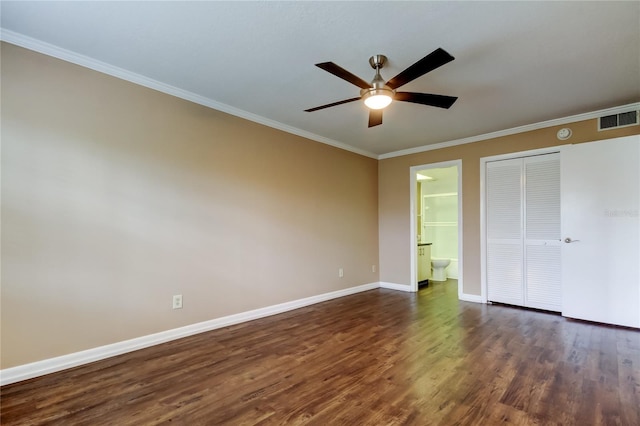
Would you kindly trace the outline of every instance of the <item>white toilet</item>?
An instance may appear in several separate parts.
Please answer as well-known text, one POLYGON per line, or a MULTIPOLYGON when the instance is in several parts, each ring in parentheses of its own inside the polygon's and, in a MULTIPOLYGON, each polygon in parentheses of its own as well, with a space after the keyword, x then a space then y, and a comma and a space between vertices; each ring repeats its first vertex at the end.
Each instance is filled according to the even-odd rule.
POLYGON ((451 261, 450 259, 436 259, 432 258, 431 262, 433 270, 433 274, 431 280, 434 281, 447 281, 447 273, 446 269, 449 265, 451 261))

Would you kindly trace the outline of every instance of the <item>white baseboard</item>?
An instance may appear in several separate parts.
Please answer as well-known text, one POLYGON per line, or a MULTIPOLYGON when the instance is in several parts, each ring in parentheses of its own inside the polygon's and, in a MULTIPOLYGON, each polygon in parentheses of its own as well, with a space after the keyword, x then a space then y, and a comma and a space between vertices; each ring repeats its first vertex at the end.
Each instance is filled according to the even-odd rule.
POLYGON ((459 293, 458 298, 462 301, 472 302, 477 303, 486 303, 486 301, 484 301, 480 295, 475 295, 463 293, 459 293))
POLYGON ((380 282, 375 282, 306 298, 296 300, 211 320, 161 332, 57 357, 0 370, 0 386, 9 384, 63 370, 170 341, 208 331, 285 312, 329 300, 378 288, 382 286, 380 282))
POLYGON ((401 291, 410 292, 412 291, 410 286, 408 285, 384 282, 380 282, 379 285, 380 289, 381 288, 396 290, 401 291))

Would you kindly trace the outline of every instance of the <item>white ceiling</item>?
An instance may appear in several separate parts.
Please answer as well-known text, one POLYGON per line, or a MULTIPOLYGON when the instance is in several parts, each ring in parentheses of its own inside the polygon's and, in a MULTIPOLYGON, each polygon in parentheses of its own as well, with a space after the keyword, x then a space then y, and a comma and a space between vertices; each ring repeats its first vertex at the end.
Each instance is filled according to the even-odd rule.
POLYGON ((79 63, 281 129, 372 156, 456 140, 640 101, 640 2, 301 2, 82 2, 1 2, 2 39, 79 63), (381 53, 390 59, 382 75, 387 80, 440 46, 457 59, 403 86, 401 90, 459 96, 459 100, 448 110, 396 101, 385 110, 383 125, 367 129, 367 109, 359 101, 307 114, 304 109, 360 95, 358 88, 314 66, 318 62, 332 61, 369 82, 374 74, 367 61, 371 55, 381 53))

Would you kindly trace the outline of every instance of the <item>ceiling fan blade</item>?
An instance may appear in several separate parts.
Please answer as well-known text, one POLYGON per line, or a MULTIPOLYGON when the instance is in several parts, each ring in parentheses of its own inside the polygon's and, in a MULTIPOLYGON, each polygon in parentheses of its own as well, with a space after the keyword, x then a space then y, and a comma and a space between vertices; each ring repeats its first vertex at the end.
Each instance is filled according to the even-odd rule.
POLYGON ((382 118, 383 110, 381 109, 376 110, 372 109, 369 112, 369 119, 368 126, 369 128, 382 124, 382 118))
POLYGON ((395 89, 451 61, 456 59, 442 48, 438 48, 391 79, 385 84, 392 89, 395 89))
POLYGON ((354 97, 356 98, 352 98, 320 106, 304 110, 306 111, 304 112, 311 112, 331 107, 351 102, 355 101, 360 100, 360 97, 354 97))
POLYGON ((458 98, 450 96, 433 94, 406 92, 396 92, 393 100, 416 103, 431 106, 448 109, 453 105, 458 98))
POLYGON ((363 80, 357 76, 348 71, 344 69, 332 62, 325 62, 323 63, 314 64, 318 67, 346 81, 363 89, 367 89, 372 87, 369 83, 363 80))

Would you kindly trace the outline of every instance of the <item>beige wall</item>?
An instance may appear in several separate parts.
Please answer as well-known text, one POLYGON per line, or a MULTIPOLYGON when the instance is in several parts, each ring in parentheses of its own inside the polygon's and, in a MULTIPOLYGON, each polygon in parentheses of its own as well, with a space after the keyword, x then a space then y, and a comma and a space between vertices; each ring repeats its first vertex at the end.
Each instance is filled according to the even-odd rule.
MULTIPOLYGON (((33 52, 2 43, 1 143, 2 256, 1 285, 1 368, 7 368, 262 307, 378 281, 410 284, 410 233, 409 168, 413 166, 462 158, 463 197, 464 293, 480 295, 479 158, 561 144, 555 136, 558 127, 379 161, 291 135, 33 52), (171 310, 171 295, 183 294, 185 307, 181 310, 171 310), (379 264, 380 275, 371 272, 371 265, 379 264), (339 267, 346 271, 343 279, 337 277, 339 267)), ((598 133, 595 120, 571 124, 573 143, 640 133, 638 126, 598 133)))
POLYGON ((2 257, 1 286, 2 369, 263 307, 378 281, 370 266, 378 264, 377 161, 270 128, 8 44, 2 44, 2 183, 2 257), (171 310, 171 298, 176 293, 184 296, 184 310, 171 310), (338 278, 339 267, 345 268, 344 278, 338 278))
POLYGON ((597 120, 593 119, 560 126, 547 128, 473 143, 381 160, 378 165, 379 201, 380 281, 398 284, 410 285, 410 245, 411 241, 410 222, 410 167, 458 159, 462 159, 463 247, 463 293, 479 296, 481 291, 480 236, 480 159, 484 157, 548 147, 570 143, 579 143, 624 136, 640 133, 640 127, 636 126, 600 132, 597 131, 597 120), (574 135, 567 141, 559 141, 556 137, 557 130, 563 127, 570 127, 574 135))

